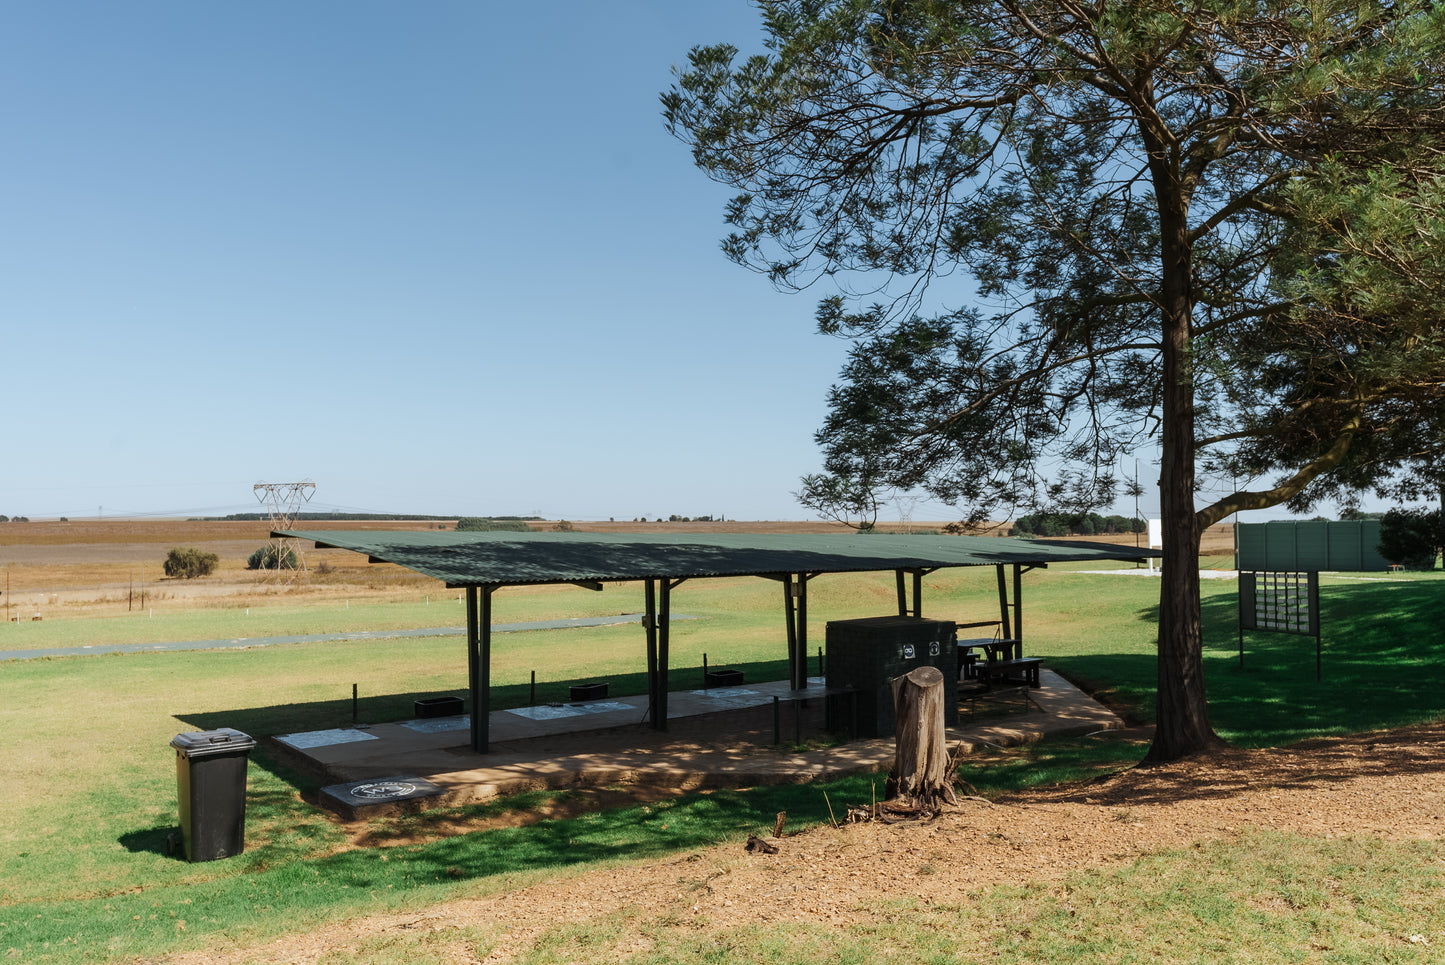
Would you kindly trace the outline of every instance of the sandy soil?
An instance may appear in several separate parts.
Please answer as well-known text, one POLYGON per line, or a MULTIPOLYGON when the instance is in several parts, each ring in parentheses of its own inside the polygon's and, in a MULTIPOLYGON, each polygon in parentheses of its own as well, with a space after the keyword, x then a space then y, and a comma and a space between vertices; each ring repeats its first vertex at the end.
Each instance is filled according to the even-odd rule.
POLYGON ((1327 837, 1371 835, 1389 839, 1438 839, 1445 827, 1445 724, 1385 733, 1309 742, 1292 748, 1260 751, 1226 750, 1206 758, 1155 768, 1139 768, 1100 780, 984 801, 966 800, 958 809, 927 823, 857 824, 783 836, 778 855, 746 853, 741 840, 705 851, 549 881, 495 897, 443 903, 418 913, 359 918, 255 948, 218 949, 168 958, 178 965, 232 965, 243 962, 312 963, 364 941, 421 929, 436 933, 441 961, 476 962, 469 942, 446 940, 447 932, 479 926, 499 938, 487 962, 509 962, 562 922, 581 924, 633 908, 633 917, 618 942, 619 953, 644 950, 659 919, 685 920, 700 937, 740 924, 809 922, 866 922, 881 900, 957 893, 982 886, 1056 880, 1074 871, 1111 866, 1145 853, 1265 828, 1327 837), (959 842, 967 842, 967 860, 960 860, 959 842))

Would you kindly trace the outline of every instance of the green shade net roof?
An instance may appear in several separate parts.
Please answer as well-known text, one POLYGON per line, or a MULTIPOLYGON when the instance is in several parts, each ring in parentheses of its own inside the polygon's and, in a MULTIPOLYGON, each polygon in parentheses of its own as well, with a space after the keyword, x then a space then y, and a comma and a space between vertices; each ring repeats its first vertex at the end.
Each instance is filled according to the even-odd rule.
POLYGON ((861 572, 1017 563, 1034 566, 1062 562, 1136 561, 1159 556, 1157 551, 1112 544, 989 537, 837 534, 831 535, 671 534, 321 530, 278 531, 272 535, 314 541, 318 548, 339 548, 366 554, 372 561, 394 563, 457 587, 809 573, 861 572))

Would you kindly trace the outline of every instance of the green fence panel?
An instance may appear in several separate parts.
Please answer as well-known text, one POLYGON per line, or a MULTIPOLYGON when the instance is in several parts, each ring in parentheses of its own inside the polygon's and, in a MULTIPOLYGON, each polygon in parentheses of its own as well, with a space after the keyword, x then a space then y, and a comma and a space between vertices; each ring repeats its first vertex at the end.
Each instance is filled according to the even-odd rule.
POLYGON ((1299 521, 1278 520, 1260 524, 1236 524, 1236 538, 1239 549, 1239 566, 1241 570, 1306 571, 1316 570, 1365 572, 1386 570, 1390 564, 1379 555, 1380 522, 1376 520, 1342 521, 1299 521))

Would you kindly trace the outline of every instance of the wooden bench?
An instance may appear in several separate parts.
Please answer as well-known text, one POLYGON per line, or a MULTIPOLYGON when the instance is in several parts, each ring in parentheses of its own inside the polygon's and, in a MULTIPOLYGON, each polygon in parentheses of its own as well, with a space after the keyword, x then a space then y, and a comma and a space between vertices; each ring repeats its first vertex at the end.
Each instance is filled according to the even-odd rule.
POLYGON ((995 649, 992 645, 995 641, 989 641, 990 646, 985 648, 986 654, 994 659, 972 662, 973 676, 960 681, 957 692, 960 703, 967 702, 969 716, 976 714, 978 701, 997 699, 1014 694, 1023 698, 1025 714, 1030 710, 1030 705, 1042 711, 1041 707, 1033 697, 1032 690, 1041 687, 1040 674, 1041 658, 1003 658, 997 655, 1010 652, 1016 641, 996 641, 1002 645, 995 649))
POLYGON ((1012 682, 1017 683, 1025 683, 1032 689, 1040 689, 1040 666, 1043 658, 1036 657, 988 660, 981 664, 976 664, 976 668, 979 678, 988 684, 1012 682))

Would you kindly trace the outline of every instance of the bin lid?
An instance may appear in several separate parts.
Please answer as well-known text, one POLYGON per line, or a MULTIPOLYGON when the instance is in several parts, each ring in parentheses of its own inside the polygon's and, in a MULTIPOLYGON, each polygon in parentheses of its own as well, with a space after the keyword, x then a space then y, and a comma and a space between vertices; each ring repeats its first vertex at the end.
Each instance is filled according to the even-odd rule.
POLYGON ((191 758, 226 753, 248 752, 256 746, 256 741, 245 733, 231 728, 220 728, 215 730, 177 734, 169 744, 181 754, 191 758))

